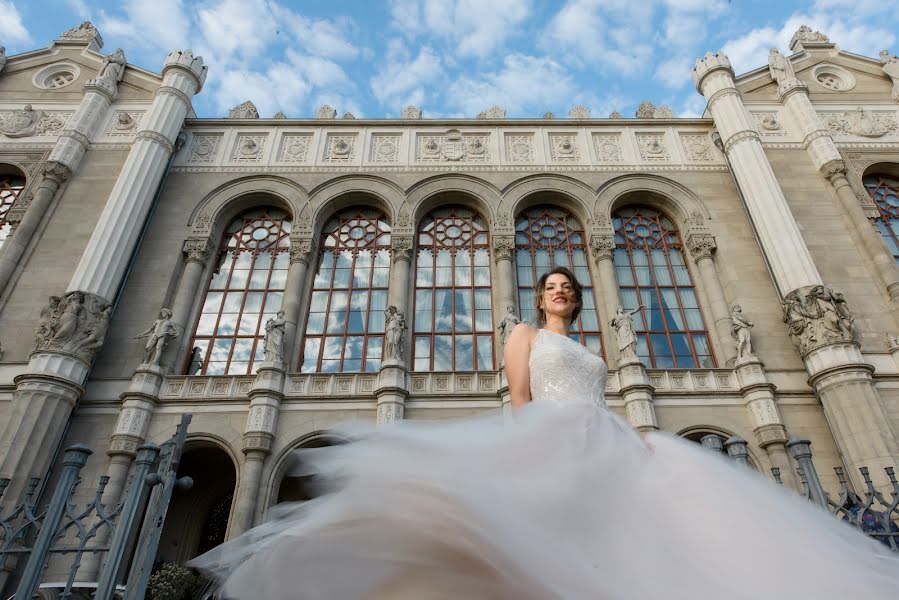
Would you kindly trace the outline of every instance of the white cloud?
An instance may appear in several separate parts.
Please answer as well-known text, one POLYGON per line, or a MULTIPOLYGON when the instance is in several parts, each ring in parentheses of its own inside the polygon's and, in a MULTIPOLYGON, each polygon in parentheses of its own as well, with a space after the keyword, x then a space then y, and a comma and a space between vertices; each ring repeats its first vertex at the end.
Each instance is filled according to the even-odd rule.
POLYGON ((238 54, 243 59, 254 57, 260 53, 277 30, 276 24, 266 0, 222 0, 213 4, 206 4, 197 10, 197 19, 200 33, 211 54, 209 58, 218 63, 227 63, 238 54))
POLYGON ((412 37, 419 35, 437 36, 450 44, 454 53, 462 57, 483 57, 503 46, 508 38, 516 33, 518 28, 531 13, 531 0, 493 0, 489 2, 481 0, 392 0, 390 9, 394 27, 412 37))
POLYGON ((677 56, 661 62, 656 69, 655 74, 655 78, 661 81, 667 86, 674 89, 679 88, 692 81, 691 76, 691 70, 695 60, 684 56, 677 56))
POLYGON ((464 115, 471 117, 493 105, 502 105, 510 116, 532 116, 537 113, 541 114, 552 107, 568 103, 575 95, 575 87, 572 77, 562 65, 550 58, 513 54, 506 57, 501 70, 477 77, 463 76, 447 88, 452 91, 447 98, 447 104, 462 111, 464 115))
POLYGON ((191 23, 190 15, 185 9, 183 0, 126 0, 120 5, 124 12, 123 16, 115 16, 102 11, 98 26, 102 34, 106 36, 123 38, 138 46, 158 51, 164 55, 173 49, 189 47, 191 23))
POLYGON ((32 43, 32 38, 28 31, 23 24, 22 19, 15 5, 9 0, 0 0, 0 20, 3 24, 2 29, 4 41, 6 43, 24 45, 32 43))
POLYGON ((331 20, 316 19, 310 18, 275 3, 270 3, 272 13, 276 18, 282 29, 279 33, 288 45, 298 45, 311 54, 334 59, 349 59, 357 57, 360 53, 360 48, 351 41, 353 36, 354 24, 349 18, 338 18, 331 20))
POLYGON ((395 41, 389 44, 388 60, 370 81, 372 93, 382 104, 396 110, 408 104, 423 105, 427 96, 426 87, 443 77, 443 69, 441 60, 436 51, 428 46, 421 47, 414 59, 400 42, 395 41))
POLYGON ((91 10, 86 3, 85 0, 65 0, 66 3, 79 18, 83 20, 89 20, 91 17, 91 10))

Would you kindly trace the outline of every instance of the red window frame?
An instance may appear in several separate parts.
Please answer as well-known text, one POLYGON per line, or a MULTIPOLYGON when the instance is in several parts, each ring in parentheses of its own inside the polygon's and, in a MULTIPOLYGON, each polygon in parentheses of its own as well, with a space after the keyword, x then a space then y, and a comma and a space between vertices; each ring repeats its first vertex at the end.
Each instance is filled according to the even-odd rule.
POLYGON ((11 226, 7 220, 7 216, 9 212, 14 205, 25 186, 26 180, 24 176, 12 174, 4 174, 0 176, 0 248, 3 244, 10 233, 11 226))
POLYGON ((866 190, 877 206, 879 213, 876 225, 896 260, 899 261, 899 179, 882 174, 874 174, 863 177, 863 182, 866 190))

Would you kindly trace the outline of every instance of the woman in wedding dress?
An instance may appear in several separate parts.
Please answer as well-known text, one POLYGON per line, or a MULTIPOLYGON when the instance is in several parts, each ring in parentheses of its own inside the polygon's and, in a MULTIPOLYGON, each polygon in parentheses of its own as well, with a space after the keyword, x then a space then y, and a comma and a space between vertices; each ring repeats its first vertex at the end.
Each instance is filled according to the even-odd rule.
POLYGON ((301 452, 301 464, 325 478, 327 494, 306 503, 276 507, 271 521, 195 560, 194 565, 216 576, 227 598, 279 600, 449 600, 663 600, 899 599, 899 557, 813 505, 747 469, 666 432, 641 436, 605 407, 603 395, 608 370, 601 359, 568 337, 569 327, 581 307, 581 288, 571 272, 560 268, 540 278, 536 301, 542 328, 518 324, 506 342, 505 363, 514 412, 510 423, 497 416, 438 423, 403 422, 373 431, 349 427, 339 431, 353 443, 301 452))

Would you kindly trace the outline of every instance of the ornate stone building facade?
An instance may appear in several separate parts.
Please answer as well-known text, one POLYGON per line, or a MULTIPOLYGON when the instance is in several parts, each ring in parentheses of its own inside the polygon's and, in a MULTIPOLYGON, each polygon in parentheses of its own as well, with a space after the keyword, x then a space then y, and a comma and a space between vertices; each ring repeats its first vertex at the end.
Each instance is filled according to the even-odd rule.
POLYGON ((182 468, 197 484, 174 499, 160 553, 167 560, 183 560, 262 521, 273 504, 313 493, 293 463, 293 449, 331 443, 328 427, 347 418, 378 422, 454 418, 505 407, 509 401, 501 370, 502 342, 515 321, 534 318, 534 278, 555 264, 571 267, 586 286, 585 302, 575 336, 609 362, 608 403, 638 429, 663 429, 693 439, 709 433, 748 439, 752 464, 763 473, 779 467, 787 485, 799 487, 784 444, 792 435, 811 439, 824 484, 833 488, 832 466, 869 466, 878 486, 887 487, 880 467, 899 464, 899 119, 897 57, 868 58, 844 52, 820 33, 801 28, 785 56, 772 50, 768 66, 737 76, 722 53, 698 59, 692 75, 709 108, 702 118, 673 118, 669 109, 644 101, 634 118, 598 118, 575 106, 567 118, 509 119, 499 106, 466 120, 423 119, 421 109, 408 106, 397 119, 355 119, 324 106, 314 119, 262 118, 248 101, 222 119, 196 118, 190 104, 207 77, 202 58, 173 50, 159 75, 127 63, 121 49, 105 56, 98 31, 84 23, 43 49, 4 58, 0 73, 0 402, 0 476, 17 478, 46 476, 62 446, 84 442, 95 450, 84 476, 108 473, 107 502, 120 495, 138 446, 170 437, 182 411, 194 413, 182 468))

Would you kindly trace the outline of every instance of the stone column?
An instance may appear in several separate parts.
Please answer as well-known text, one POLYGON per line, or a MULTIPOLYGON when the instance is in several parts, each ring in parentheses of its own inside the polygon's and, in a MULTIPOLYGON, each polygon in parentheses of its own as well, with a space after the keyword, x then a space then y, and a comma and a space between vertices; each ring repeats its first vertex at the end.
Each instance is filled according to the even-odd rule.
POLYGON ((312 237, 297 237, 291 239, 290 252, 290 261, 281 308, 285 314, 284 355, 288 361, 288 365, 295 365, 298 358, 299 347, 302 342, 302 335, 298 330, 302 317, 301 303, 306 286, 308 269, 316 255, 316 245, 312 237))
MULTIPOLYGON (((48 471, 55 451, 64 433, 71 411, 81 394, 94 357, 103 344, 115 297, 154 195, 166 168, 167 160, 190 106, 190 97, 200 89, 207 73, 202 59, 187 52, 175 51, 167 57, 163 70, 163 82, 145 119, 70 283, 64 298, 52 297, 42 314, 35 341, 35 350, 24 373, 16 377, 10 414, 0 445, 0 474, 7 477, 15 473, 17 481, 24 481, 32 476, 43 477, 48 471)), ((17 497, 21 490, 9 489, 10 497, 17 497)))
POLYGON ((228 531, 228 539, 235 537, 252 527, 261 488, 261 479, 264 462, 271 452, 276 430, 285 379, 283 364, 269 361, 264 361, 258 370, 252 389, 248 392, 250 404, 243 440, 244 465, 236 492, 234 511, 228 531))
POLYGON ((640 432, 655 431, 659 429, 654 409, 653 398, 654 389, 646 372, 645 366, 637 358, 623 358, 618 366, 618 375, 620 383, 620 390, 625 406, 627 421, 640 432))
POLYGON ((708 300, 708 310, 713 322, 713 327, 710 332, 715 336, 717 348, 724 354, 726 362, 736 357, 735 349, 731 341, 730 327, 731 323, 730 314, 714 260, 713 254, 717 247, 714 237, 710 234, 700 233, 688 234, 687 241, 687 246, 697 266, 702 288, 708 300))
POLYGON ((601 323, 601 329, 606 334, 605 338, 610 342, 604 345, 608 361, 612 365, 617 364, 620 357, 614 338, 614 333, 609 330, 608 322, 617 311, 617 307, 621 304, 620 295, 614 263, 615 242, 613 233, 594 235, 590 237, 590 249, 597 266, 599 299, 600 318, 605 319, 605 323, 601 323))
MULTIPOLYGON (((881 467, 899 465, 899 446, 872 378, 873 367, 865 363, 858 345, 853 339, 853 319, 842 296, 824 286, 763 150, 751 118, 734 83, 734 75, 726 55, 709 53, 695 64, 693 75, 697 88, 707 98, 709 108, 723 141, 723 146, 735 178, 743 193, 746 206, 779 291, 784 297, 784 319, 805 363, 811 382, 822 404, 836 443, 857 489, 865 489, 857 468, 868 465, 872 473, 881 472, 881 467)), ((891 488, 880 481, 877 486, 886 492, 891 488)))
POLYGON ((802 143, 819 172, 829 181, 846 213, 861 244, 861 249, 871 263, 888 293, 895 309, 899 300, 899 270, 893 257, 879 233, 874 230, 848 180, 846 166, 831 134, 809 98, 807 85, 793 77, 778 85, 778 98, 791 114, 798 125, 803 139, 802 143))
POLYGON ((517 299, 515 279, 514 251, 515 253, 514 237, 506 236, 494 236, 493 241, 493 254, 496 267, 496 274, 494 280, 496 288, 496 297, 497 305, 494 311, 495 325, 499 324, 505 314, 507 306, 512 306, 517 315, 519 309, 517 299))
POLYGON ((84 94, 74 116, 60 135, 43 170, 43 179, 35 191, 33 199, 24 211, 12 234, 0 249, 0 292, 5 289, 14 271, 32 240, 38 227, 52 203, 60 186, 76 171, 92 140, 100 134, 99 127, 105 118, 109 108, 116 98, 118 81, 105 77, 98 77, 88 81, 84 87, 84 94))
POLYGON ((406 318, 407 328, 401 332, 400 352, 394 357, 387 356, 385 347, 375 395, 377 400, 376 422, 380 425, 402 420, 404 416, 405 402, 409 395, 407 359, 410 355, 408 329, 409 316, 408 309, 412 256, 414 245, 414 238, 406 236, 394 236, 391 242, 392 261, 388 293, 388 306, 393 306, 406 318))
POLYGON ((208 260, 214 250, 214 245, 211 239, 204 237, 192 237, 185 240, 182 249, 185 258, 185 262, 171 308, 172 312, 171 323, 180 331, 184 337, 180 342, 170 344, 164 349, 162 364, 167 365, 167 372, 172 372, 181 369, 177 363, 180 352, 190 343, 193 332, 188 329, 188 320, 198 296, 203 288, 202 283, 203 274, 208 260))
POLYGON ((779 468, 785 485, 798 492, 802 490, 785 445, 788 440, 787 432, 775 400, 775 386, 767 380, 764 370, 764 365, 753 355, 738 360, 735 369, 737 379, 758 444, 766 451, 773 467, 779 468))

